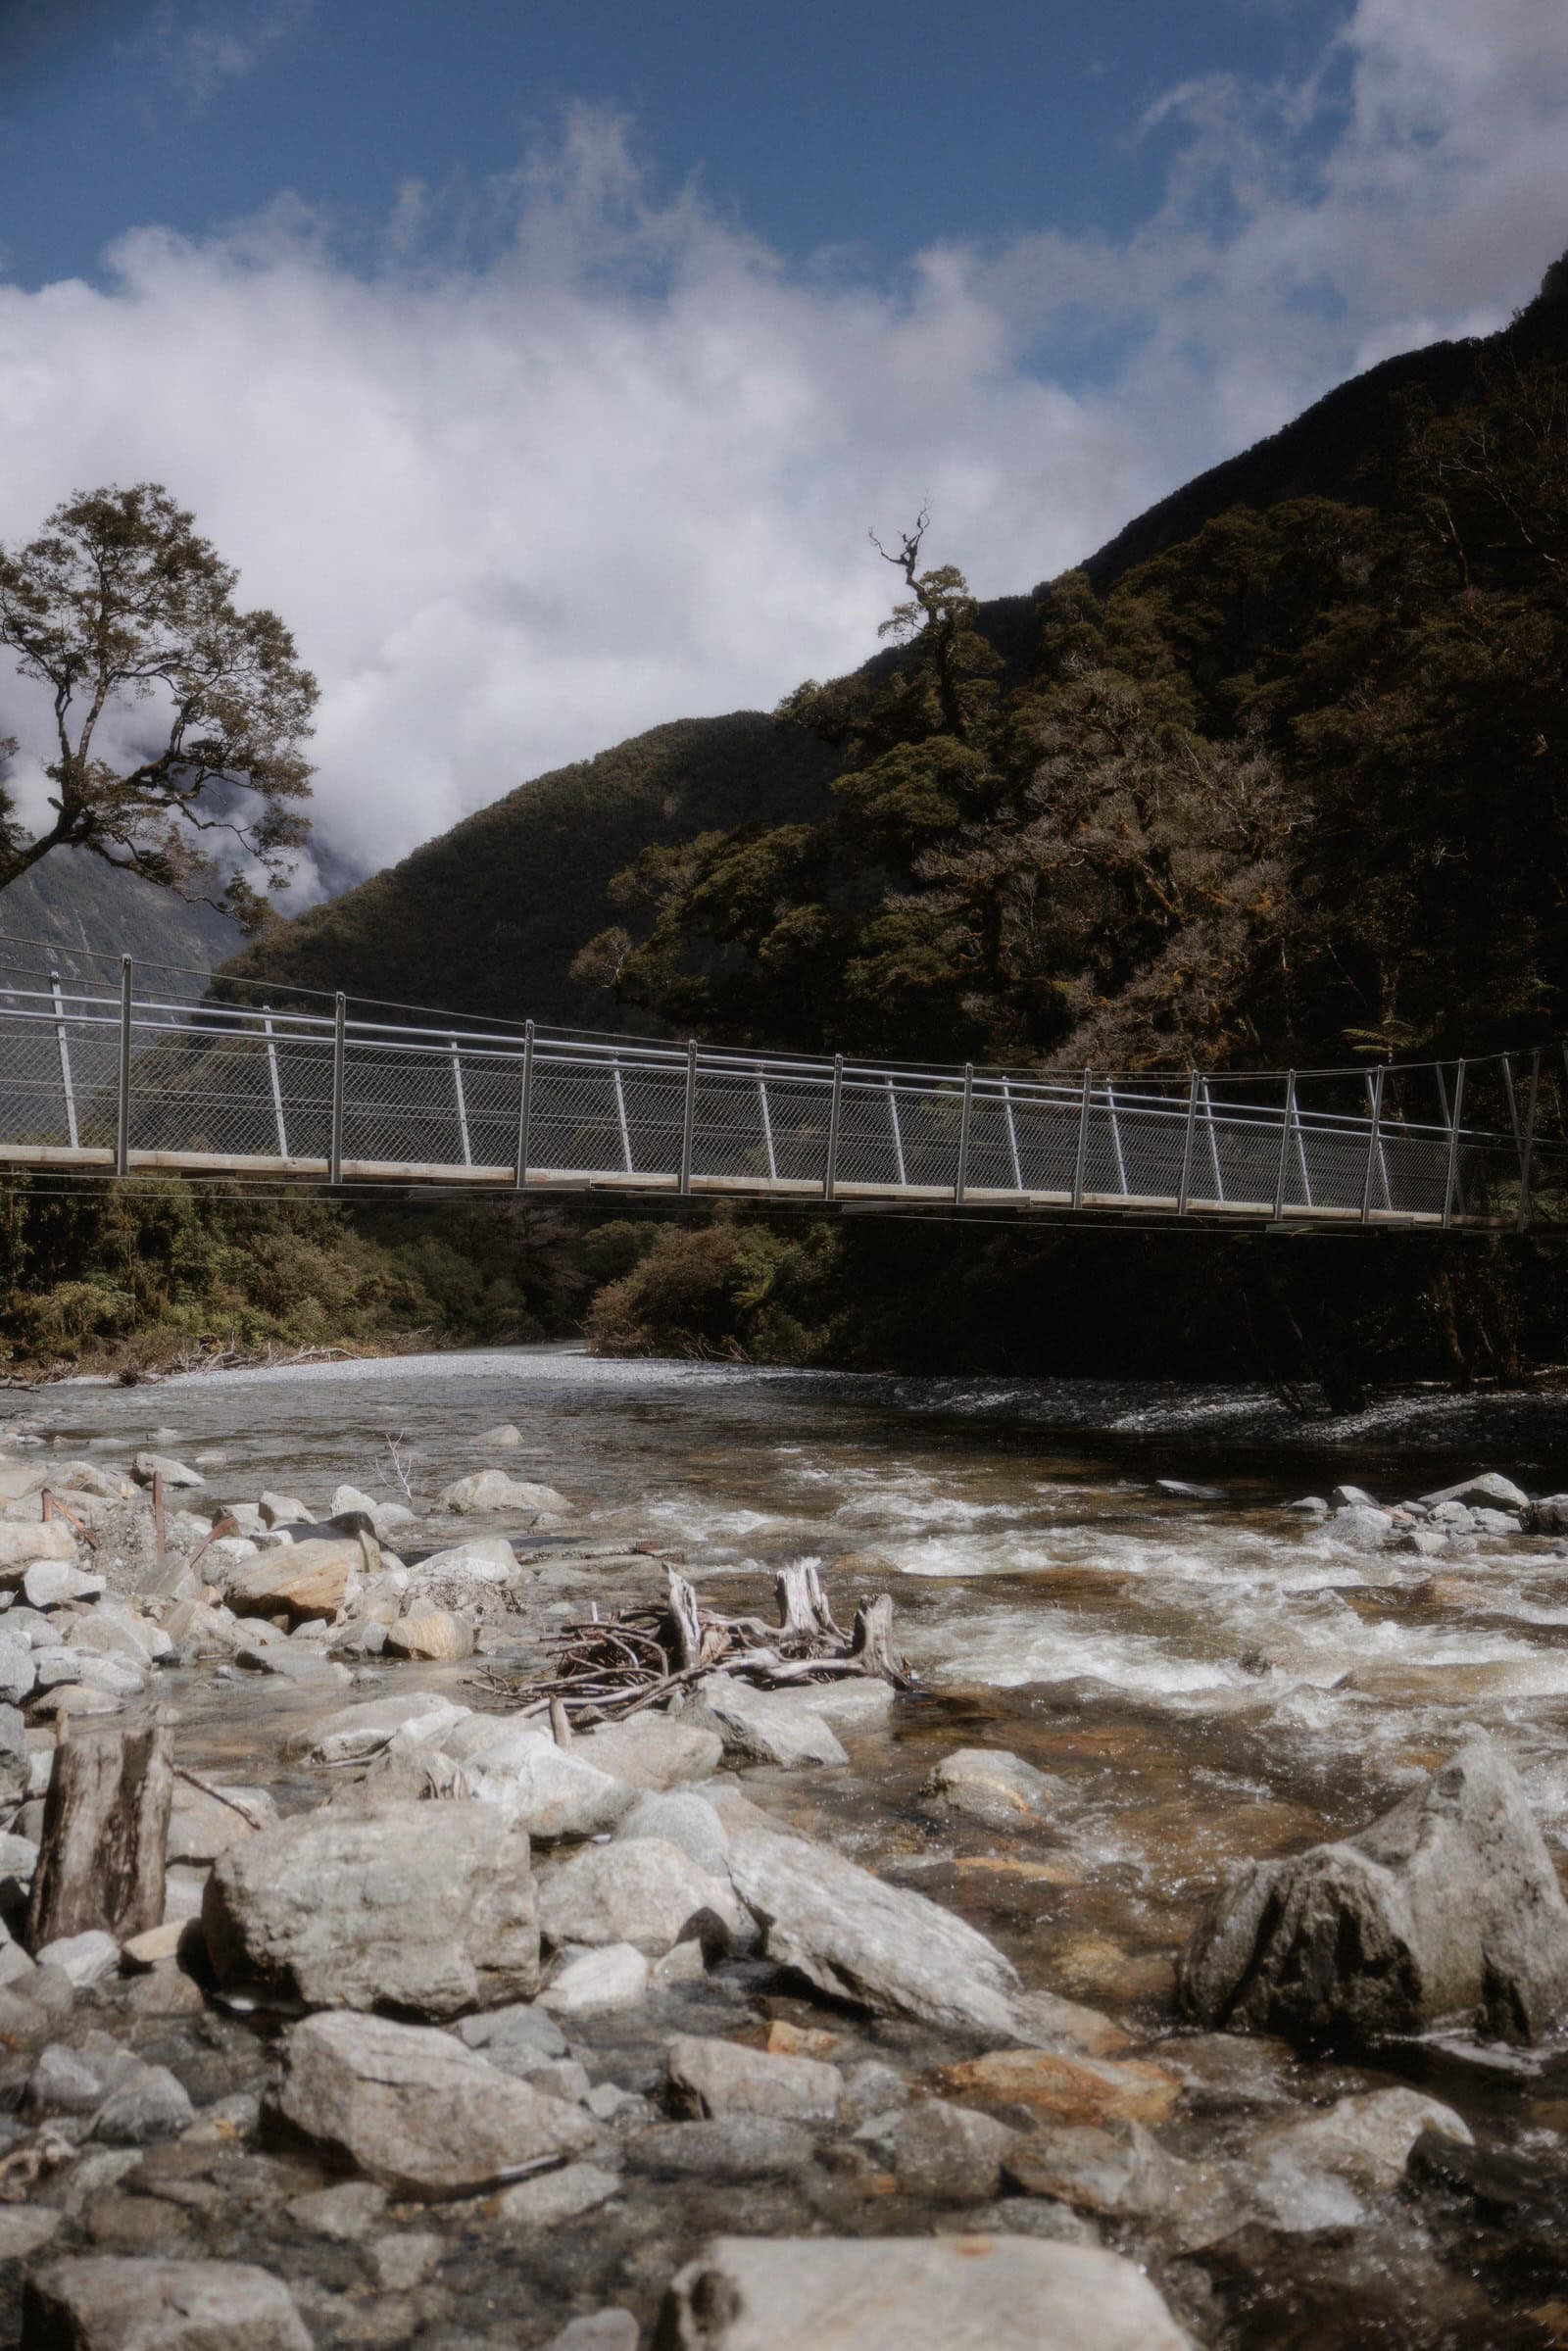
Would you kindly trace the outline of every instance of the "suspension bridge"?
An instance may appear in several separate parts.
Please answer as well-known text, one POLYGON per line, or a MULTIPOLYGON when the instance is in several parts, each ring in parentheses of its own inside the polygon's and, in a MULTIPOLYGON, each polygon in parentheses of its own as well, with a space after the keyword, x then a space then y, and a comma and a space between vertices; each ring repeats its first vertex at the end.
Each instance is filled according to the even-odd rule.
POLYGON ((0 1167, 96 1179, 163 1175, 332 1187, 817 1203, 847 1213, 1002 1214, 1297 1230, 1419 1229, 1498 1232, 1568 1220, 1568 1063, 1554 1051, 1312 1072, 1042 1075, 1025 1069, 933 1067, 745 1052, 416 1014, 396 1020, 341 996, 271 1005, 199 973, 107 957, 102 981, 62 980, 42 951, 0 940, 0 1167))

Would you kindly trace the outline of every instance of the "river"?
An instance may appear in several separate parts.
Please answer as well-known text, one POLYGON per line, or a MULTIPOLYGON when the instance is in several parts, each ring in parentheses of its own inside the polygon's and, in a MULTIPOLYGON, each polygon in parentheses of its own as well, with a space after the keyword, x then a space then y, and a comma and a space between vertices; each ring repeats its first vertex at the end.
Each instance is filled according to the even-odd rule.
MULTIPOLYGON (((1393 1502, 1482 1469, 1503 1470, 1535 1494, 1568 1488, 1568 1402, 1552 1397, 1403 1396, 1349 1421, 1299 1423, 1260 1391, 1089 1384, 904 1380, 590 1358, 545 1348, 194 1377, 130 1390, 84 1383, 48 1392, 39 1408, 51 1438, 120 1455, 152 1438, 204 1467, 213 1494, 239 1500, 279 1486, 322 1508, 339 1479, 394 1494, 387 1440, 395 1438, 416 1493, 481 1464, 472 1441, 495 1422, 515 1422, 525 1441, 505 1466, 561 1487, 593 1535, 678 1543, 692 1579, 720 1605, 764 1605, 768 1571, 783 1559, 814 1554, 841 1618, 860 1591, 887 1590, 921 1690, 852 1774, 795 1775, 779 1803, 888 1874, 959 1910, 1017 1956, 1029 1979, 1105 2008, 1147 2034, 1169 2027, 1174 1957, 1223 1868, 1360 1826, 1447 1756, 1472 1726, 1489 1729, 1519 1768, 1555 1855, 1568 1850, 1568 1547, 1549 1538, 1484 1537, 1474 1555, 1440 1562, 1356 1553, 1284 1505, 1347 1479, 1393 1502), (917 1789, 935 1755, 974 1742, 1006 1745, 1060 1785, 1048 1835, 1024 1841, 932 1818, 917 1789)), ((1304 2219, 1291 2255, 1227 2287, 1224 2322, 1249 2343, 1424 2343, 1447 2338, 1411 2321, 1446 2247, 1395 2213, 1358 2211, 1353 2200, 1304 2219), (1354 2261, 1323 2246, 1356 2220, 1354 2261)), ((1568 2069, 1561 2052, 1502 2065, 1456 2046, 1423 2055, 1420 2084, 1454 2105, 1491 2145, 1561 2152, 1568 2120, 1568 2069)), ((1315 2097, 1386 2078, 1344 2067, 1301 2069, 1293 2094, 1315 2097)), ((1466 2340, 1568 2341, 1563 2333, 1471 2333, 1466 2340)))

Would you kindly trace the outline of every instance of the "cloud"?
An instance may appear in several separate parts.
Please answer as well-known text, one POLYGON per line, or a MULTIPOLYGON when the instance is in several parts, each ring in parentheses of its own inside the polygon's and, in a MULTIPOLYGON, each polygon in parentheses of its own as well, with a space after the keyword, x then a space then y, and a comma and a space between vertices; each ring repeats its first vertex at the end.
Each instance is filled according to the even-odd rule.
POLYGON ((194 108, 201 109, 225 87, 245 78, 297 33, 312 11, 314 0, 161 0, 153 21, 153 38, 169 75, 194 108))
MULTIPOLYGON (((1497 324, 1568 239, 1568 24, 1544 0, 1360 0, 1308 79, 1286 87, 1208 79, 1170 93, 1138 133, 1168 151, 1163 198, 1148 220, 1119 241, 1042 230, 991 251, 956 243, 912 255, 894 282, 869 282, 843 264, 794 270, 685 189, 659 194, 619 121, 579 112, 554 146, 476 193, 403 189, 377 255, 338 250, 330 223, 294 199, 206 241, 141 227, 112 249, 105 283, 0 289, 0 433, 28 460, 0 475, 0 537, 30 534, 46 505, 77 483, 165 479, 242 572, 245 597, 282 611, 321 679, 317 831, 335 871, 382 863, 530 775, 674 715, 770 705, 803 675, 840 671, 869 651, 888 588, 865 532, 895 530, 929 500, 936 556, 961 563, 984 594, 1023 589, 1091 551, 1150 499, 1279 424, 1339 377, 1400 345, 1497 324)), ((40 748, 37 710, 0 689, 0 729, 40 748)))

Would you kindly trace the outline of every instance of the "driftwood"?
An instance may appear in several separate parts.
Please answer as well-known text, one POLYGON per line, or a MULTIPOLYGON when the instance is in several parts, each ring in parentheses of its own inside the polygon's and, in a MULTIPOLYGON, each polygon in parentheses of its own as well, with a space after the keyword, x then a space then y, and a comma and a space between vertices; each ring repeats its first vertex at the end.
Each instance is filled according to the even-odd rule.
POLYGON ((564 1625, 538 1643, 551 1670, 522 1687, 494 1672, 477 1678, 474 1686, 518 1701, 524 1714, 548 1713, 558 1742, 573 1722, 616 1719, 668 1700, 682 1687, 715 1671, 732 1674, 764 1688, 782 1689, 845 1678, 880 1678, 902 1690, 913 1687, 913 1672, 892 1647, 892 1598, 887 1593, 859 1602, 850 1635, 836 1625, 814 1562, 803 1561, 783 1569, 774 1580, 779 1623, 770 1627, 758 1618, 726 1618, 703 1608, 692 1585, 672 1567, 666 1568, 667 1590, 664 1604, 594 1615, 564 1625))
POLYGON ((150 1723, 126 1732, 83 1731, 63 1740, 56 1750, 27 1912, 27 1942, 34 1951, 55 1938, 104 1929, 121 1941, 163 1922, 166 1858, 173 1781, 172 1732, 166 1724, 150 1723))

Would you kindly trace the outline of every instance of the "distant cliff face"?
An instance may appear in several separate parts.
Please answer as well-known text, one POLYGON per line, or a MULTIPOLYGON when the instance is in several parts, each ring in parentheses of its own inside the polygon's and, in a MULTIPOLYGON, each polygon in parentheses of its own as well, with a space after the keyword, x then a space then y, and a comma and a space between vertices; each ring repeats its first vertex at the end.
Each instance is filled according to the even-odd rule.
POLYGON ((243 937, 234 921, 206 906, 189 906, 148 881, 114 868, 84 850, 57 850, 0 892, 0 953, 7 942, 29 942, 16 958, 31 966, 50 965, 69 983, 89 988, 118 986, 113 959, 127 953, 140 961, 179 965, 205 974, 220 963, 240 946, 243 937))

